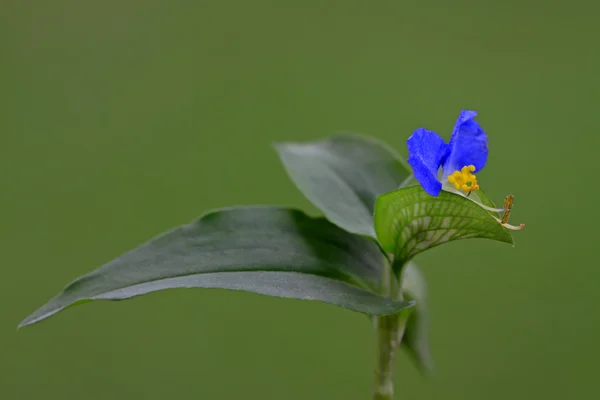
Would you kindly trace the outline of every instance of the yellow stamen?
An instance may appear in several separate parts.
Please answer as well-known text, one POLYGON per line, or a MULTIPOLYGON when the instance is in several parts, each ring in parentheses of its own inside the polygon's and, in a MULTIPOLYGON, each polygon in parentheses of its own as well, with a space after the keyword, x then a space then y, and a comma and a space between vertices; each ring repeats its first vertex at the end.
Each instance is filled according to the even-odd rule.
POLYGON ((501 223, 504 224, 508 223, 509 218, 511 209, 513 205, 514 197, 511 193, 506 198, 504 202, 504 207, 506 211, 504 213, 501 220, 501 223))
POLYGON ((462 190, 467 193, 477 190, 480 188, 477 182, 476 175, 472 174, 475 170, 475 165, 468 165, 470 166, 465 166, 459 171, 455 171, 448 176, 448 181, 454 185, 457 190, 462 190))
POLYGON ((501 219, 494 217, 502 226, 508 229, 513 230, 520 230, 525 228, 525 224, 521 223, 520 225, 516 226, 509 224, 508 225, 508 221, 510 216, 510 212, 512 208, 514 200, 514 195, 510 194, 505 198, 504 205, 504 209, 505 211, 501 219))

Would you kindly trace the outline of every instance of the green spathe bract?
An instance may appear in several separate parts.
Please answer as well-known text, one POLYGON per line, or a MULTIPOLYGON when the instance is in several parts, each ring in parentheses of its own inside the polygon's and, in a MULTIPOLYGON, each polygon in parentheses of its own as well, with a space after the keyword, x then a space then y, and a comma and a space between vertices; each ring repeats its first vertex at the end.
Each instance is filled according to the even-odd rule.
POLYGON ((512 234, 496 220, 492 214, 473 201, 459 194, 441 191, 439 195, 434 197, 425 192, 420 186, 407 187, 380 196, 377 200, 375 215, 375 228, 380 245, 387 252, 394 254, 396 263, 401 266, 416 255, 428 249, 450 241, 471 238, 482 238, 491 239, 512 244, 512 234))
POLYGON ((121 300, 160 290, 175 288, 216 288, 245 291, 277 297, 320 301, 372 316, 375 320, 379 350, 373 399, 388 400, 393 398, 392 376, 395 350, 401 343, 423 371, 431 372, 433 368, 428 342, 426 282, 418 267, 410 260, 419 253, 435 246, 458 239, 483 238, 512 243, 511 233, 498 220, 499 215, 480 206, 496 207, 481 190, 471 198, 443 191, 436 197, 429 196, 420 186, 403 187, 412 180, 409 166, 388 146, 372 138, 355 134, 347 134, 307 143, 280 143, 275 146, 289 175, 301 191, 326 217, 311 217, 298 210, 273 206, 253 206, 213 210, 198 219, 155 238, 67 285, 63 291, 23 321, 20 326, 37 323, 68 307, 95 300, 121 300))

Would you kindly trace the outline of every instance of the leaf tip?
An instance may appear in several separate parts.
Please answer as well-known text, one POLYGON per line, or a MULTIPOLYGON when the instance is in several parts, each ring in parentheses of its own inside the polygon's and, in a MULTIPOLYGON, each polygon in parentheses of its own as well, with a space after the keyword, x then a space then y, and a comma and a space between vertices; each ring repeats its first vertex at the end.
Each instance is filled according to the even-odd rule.
POLYGON ((26 318, 17 325, 16 331, 18 331, 25 327, 35 323, 34 321, 31 321, 31 316, 29 316, 26 318))
POLYGON ((432 361, 431 360, 429 365, 425 365, 421 368, 420 369, 421 374, 426 378, 434 378, 436 375, 436 371, 432 361))
POLYGON ((46 316, 37 316, 36 313, 33 313, 20 322, 17 327, 17 331, 27 326, 33 325, 34 324, 46 318, 46 316))
POLYGON ((28 316, 18 325, 17 330, 19 330, 22 328, 36 324, 52 316, 57 313, 66 308, 65 306, 56 307, 52 307, 52 300, 45 305, 35 311, 28 316))
POLYGON ((404 301, 404 305, 405 304, 401 311, 408 310, 408 311, 412 311, 413 308, 417 305, 417 301, 413 300, 409 300, 411 301, 404 301))

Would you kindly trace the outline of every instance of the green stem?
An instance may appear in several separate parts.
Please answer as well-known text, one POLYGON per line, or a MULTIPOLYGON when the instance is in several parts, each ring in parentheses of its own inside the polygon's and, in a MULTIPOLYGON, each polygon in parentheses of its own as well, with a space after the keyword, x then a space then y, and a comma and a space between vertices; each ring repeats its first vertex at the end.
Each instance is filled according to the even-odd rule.
MULTIPOLYGON (((408 314, 404 312, 399 314, 386 316, 375 317, 375 325, 377 341, 377 365, 373 400, 393 400, 394 391, 393 378, 395 358, 395 354, 401 342, 404 332, 408 314)), ((386 263, 383 274, 382 281, 382 294, 402 301, 401 282, 392 282, 396 279, 391 267, 391 263, 386 263)))
POLYGON ((392 400, 394 391, 393 382, 393 366, 395 358, 395 352, 397 343, 395 329, 397 318, 388 316, 376 317, 377 347, 378 361, 377 359, 376 379, 373 397, 373 400, 392 400))

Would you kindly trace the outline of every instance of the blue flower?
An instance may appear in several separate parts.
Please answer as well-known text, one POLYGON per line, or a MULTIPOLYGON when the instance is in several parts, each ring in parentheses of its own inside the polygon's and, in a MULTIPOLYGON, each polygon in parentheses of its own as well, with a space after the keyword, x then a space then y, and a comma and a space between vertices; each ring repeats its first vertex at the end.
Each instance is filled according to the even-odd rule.
POLYGON ((407 142, 409 156, 408 163, 412 166, 414 175, 426 192, 433 196, 438 196, 442 188, 442 182, 448 182, 457 189, 469 193, 480 188, 473 173, 481 170, 485 165, 488 156, 487 137, 484 131, 474 119, 477 115, 476 111, 463 110, 460 114, 454 128, 448 145, 437 133, 421 128, 417 129, 409 138, 407 142), (442 170, 440 175, 440 166, 442 170), (441 176, 441 180, 437 177, 441 176))

